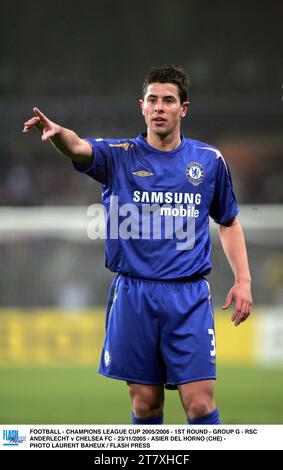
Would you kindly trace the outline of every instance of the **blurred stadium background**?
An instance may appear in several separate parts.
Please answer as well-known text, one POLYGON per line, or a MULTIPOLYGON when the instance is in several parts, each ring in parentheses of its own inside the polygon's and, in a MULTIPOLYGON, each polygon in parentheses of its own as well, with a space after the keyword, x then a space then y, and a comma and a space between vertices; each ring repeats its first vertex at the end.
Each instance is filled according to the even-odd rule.
MULTIPOLYGON (((87 206, 100 201, 100 186, 89 179, 74 172, 70 163, 56 154, 48 144, 42 144, 37 133, 25 136, 21 133, 24 121, 31 116, 33 106, 37 105, 52 119, 78 132, 81 136, 133 137, 145 128, 138 106, 143 76, 153 64, 170 63, 180 64, 188 71, 191 84, 191 112, 183 127, 184 134, 220 147, 230 165, 241 212, 240 219, 245 229, 253 280, 254 314, 245 324, 236 329, 229 320, 231 312, 221 313, 221 306, 233 279, 219 244, 216 229, 212 227, 214 273, 210 277, 216 308, 218 359, 217 401, 224 423, 283 423, 283 325, 282 308, 283 304, 282 75, 282 2, 273 0, 244 2, 165 0, 112 0, 82 1, 74 5, 64 0, 46 5, 36 2, 3 2, 1 20, 0 91, 1 95, 0 224, 0 423, 130 423, 129 401, 125 384, 98 376, 96 371, 104 332, 104 310, 112 274, 104 268, 103 240, 89 240, 86 231, 90 219, 87 215, 87 206)), ((177 392, 166 392, 166 423, 186 423, 177 392)))

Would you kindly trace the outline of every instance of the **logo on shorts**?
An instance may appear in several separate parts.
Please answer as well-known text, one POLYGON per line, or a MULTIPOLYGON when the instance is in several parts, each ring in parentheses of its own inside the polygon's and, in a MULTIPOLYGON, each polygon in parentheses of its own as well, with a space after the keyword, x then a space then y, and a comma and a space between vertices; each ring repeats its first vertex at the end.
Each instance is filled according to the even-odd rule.
POLYGON ((111 356, 109 351, 107 350, 105 350, 104 357, 104 362, 106 367, 108 367, 110 365, 111 361, 111 356))
POLYGON ((186 169, 186 175, 188 179, 194 186, 198 186, 203 180, 204 176, 204 170, 202 166, 202 165, 197 162, 193 162, 189 164, 186 169))

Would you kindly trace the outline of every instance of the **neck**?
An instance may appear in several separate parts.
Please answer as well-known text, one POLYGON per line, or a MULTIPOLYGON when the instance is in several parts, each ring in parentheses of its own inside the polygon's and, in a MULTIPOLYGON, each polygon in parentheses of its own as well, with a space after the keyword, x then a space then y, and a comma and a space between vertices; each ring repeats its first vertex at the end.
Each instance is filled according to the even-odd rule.
POLYGON ((179 147, 181 143, 180 131, 168 135, 158 135, 154 133, 152 133, 150 129, 147 129, 147 134, 146 139, 149 145, 159 150, 168 151, 172 151, 179 147))

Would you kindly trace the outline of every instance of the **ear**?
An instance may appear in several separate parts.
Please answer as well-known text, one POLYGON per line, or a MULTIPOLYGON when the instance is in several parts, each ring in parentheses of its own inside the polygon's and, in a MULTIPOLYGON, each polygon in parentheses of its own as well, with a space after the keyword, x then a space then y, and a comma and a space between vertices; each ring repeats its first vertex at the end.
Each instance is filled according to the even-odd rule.
POLYGON ((144 114, 144 102, 141 98, 139 101, 142 112, 143 116, 144 114))
POLYGON ((188 110, 190 103, 189 101, 186 101, 182 103, 181 107, 180 116, 181 118, 185 117, 188 111, 188 110))

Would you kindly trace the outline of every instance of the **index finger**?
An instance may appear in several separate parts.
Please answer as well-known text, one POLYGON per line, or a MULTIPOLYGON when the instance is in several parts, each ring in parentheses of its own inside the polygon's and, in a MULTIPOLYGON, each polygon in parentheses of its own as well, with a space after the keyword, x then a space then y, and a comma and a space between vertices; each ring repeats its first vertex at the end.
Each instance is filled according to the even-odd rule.
POLYGON ((45 120, 49 119, 42 113, 43 112, 38 109, 40 108, 35 107, 34 106, 33 110, 35 114, 39 117, 44 120, 45 120))

